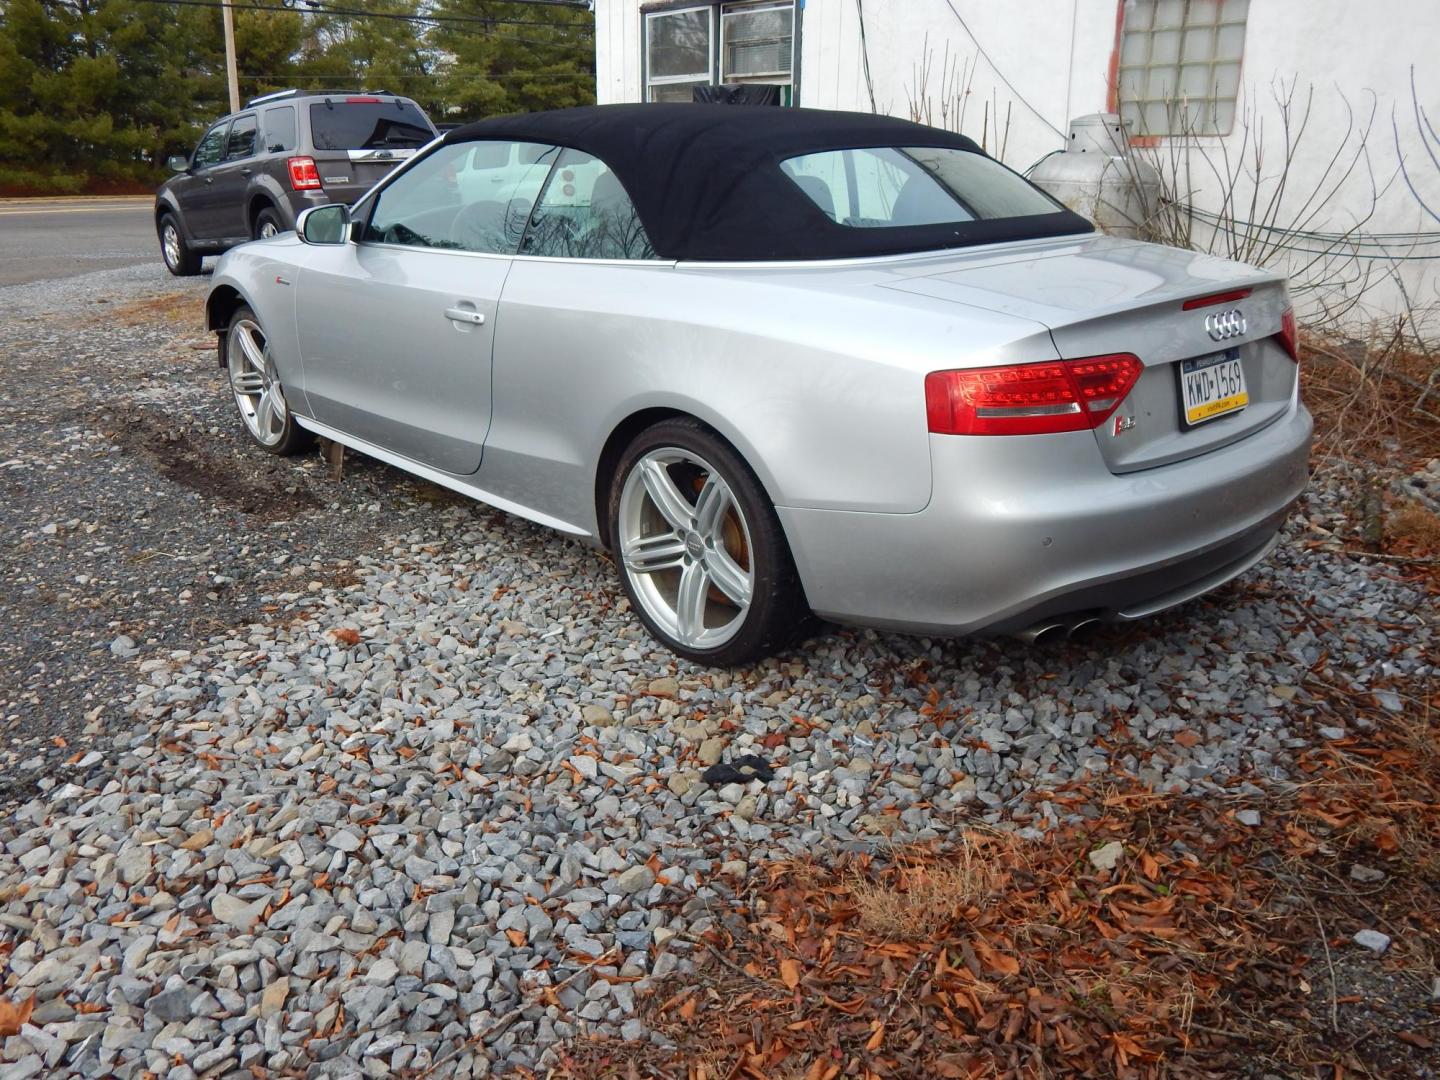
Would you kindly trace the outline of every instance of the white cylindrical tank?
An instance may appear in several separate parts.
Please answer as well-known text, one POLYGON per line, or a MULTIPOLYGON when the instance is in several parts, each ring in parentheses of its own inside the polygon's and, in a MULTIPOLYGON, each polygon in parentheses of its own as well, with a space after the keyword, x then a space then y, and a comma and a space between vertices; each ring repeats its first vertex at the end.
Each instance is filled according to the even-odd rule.
POLYGON ((1043 159, 1028 174, 1032 181, 1080 215, 1090 219, 1105 232, 1121 236, 1145 238, 1145 223, 1154 213, 1160 193, 1160 177, 1153 165, 1130 152, 1124 121, 1116 114, 1100 113, 1072 119, 1065 148, 1043 159))

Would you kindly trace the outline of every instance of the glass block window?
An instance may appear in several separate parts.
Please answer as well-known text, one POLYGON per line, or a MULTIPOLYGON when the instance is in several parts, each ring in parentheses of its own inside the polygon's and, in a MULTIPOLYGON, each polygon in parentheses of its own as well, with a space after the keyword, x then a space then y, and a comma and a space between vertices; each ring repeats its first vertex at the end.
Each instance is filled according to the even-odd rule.
POLYGON ((721 83, 751 82, 790 83, 793 65, 794 0, 754 4, 725 4, 721 10, 721 83))
POLYGON ((1249 0, 1125 0, 1122 13, 1118 82, 1119 107, 1132 135, 1225 134, 1232 129, 1236 109, 1249 0))

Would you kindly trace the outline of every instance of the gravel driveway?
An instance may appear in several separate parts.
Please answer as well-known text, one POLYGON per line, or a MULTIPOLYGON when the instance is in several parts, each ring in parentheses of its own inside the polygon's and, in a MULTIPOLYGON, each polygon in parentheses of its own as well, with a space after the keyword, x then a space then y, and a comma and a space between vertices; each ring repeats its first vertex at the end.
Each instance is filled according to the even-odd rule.
MULTIPOLYGON (((649 642, 599 553, 351 454, 339 485, 316 459, 275 461, 245 443, 197 316, 205 281, 175 283, 150 266, 0 291, 6 425, 0 431, 0 588, 10 625, 0 645, 7 818, 0 828, 0 914, 9 998, 35 1001, 29 1025, 4 1043, 5 1075, 250 1075, 251 1069, 312 1075, 480 1075, 538 1063, 557 1040, 591 1031, 648 1039, 635 999, 688 967, 693 937, 724 916, 752 867, 776 856, 942 835, 962 820, 1034 829, 1094 807, 1054 792, 1101 790, 1107 776, 1129 772, 1157 789, 1226 796, 1286 782, 1296 750, 1326 736, 1306 704, 1309 678, 1365 689, 1397 711, 1433 647, 1422 598, 1389 572, 1309 548, 1303 519, 1267 566, 1175 614, 1056 647, 944 642, 835 630, 754 669, 719 674, 678 662, 649 642), (751 753, 775 767, 771 781, 707 785, 700 771, 751 753)), ((1345 515, 1344 493, 1319 488, 1306 515, 1330 529, 1345 515)))

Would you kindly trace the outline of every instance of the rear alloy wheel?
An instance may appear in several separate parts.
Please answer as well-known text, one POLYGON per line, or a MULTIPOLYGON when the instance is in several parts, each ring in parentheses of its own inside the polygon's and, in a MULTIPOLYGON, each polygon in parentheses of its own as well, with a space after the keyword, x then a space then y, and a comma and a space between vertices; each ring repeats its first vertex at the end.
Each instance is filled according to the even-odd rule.
POLYGON ((266 208, 259 213, 255 219, 254 234, 255 239, 267 239, 276 235, 283 231, 283 227, 276 211, 271 208, 266 208))
POLYGON ((169 272, 176 276, 194 276, 201 271, 202 256, 189 248, 177 221, 172 214, 166 213, 160 219, 158 230, 163 260, 169 272))
POLYGON ((230 384, 239 414, 251 438, 268 452, 279 455, 291 455, 312 445, 313 436, 298 425, 291 413, 263 331, 251 309, 242 305, 234 314, 227 329, 226 346, 226 364, 230 384))
POLYGON ((633 606, 652 633, 678 655, 709 665, 738 665, 768 654, 788 643, 805 610, 790 554, 774 511, 754 475, 730 447, 697 421, 669 420, 647 430, 630 446, 620 463, 610 502, 611 532, 624 586, 633 606))

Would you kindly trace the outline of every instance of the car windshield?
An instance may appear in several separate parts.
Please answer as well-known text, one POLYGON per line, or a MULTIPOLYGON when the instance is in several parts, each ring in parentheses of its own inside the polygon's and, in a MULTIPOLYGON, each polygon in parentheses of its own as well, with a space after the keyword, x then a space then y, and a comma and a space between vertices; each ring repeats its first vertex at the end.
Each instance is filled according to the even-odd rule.
POLYGON ((423 113, 413 104, 399 100, 369 99, 342 99, 315 103, 310 106, 311 131, 314 148, 321 150, 361 150, 414 148, 427 144, 435 135, 423 113))
POLYGON ((829 217, 840 225, 862 228, 922 226, 1055 214, 1064 208, 1014 172, 985 155, 953 148, 921 147, 872 147, 815 152, 782 160, 781 169, 829 217))

